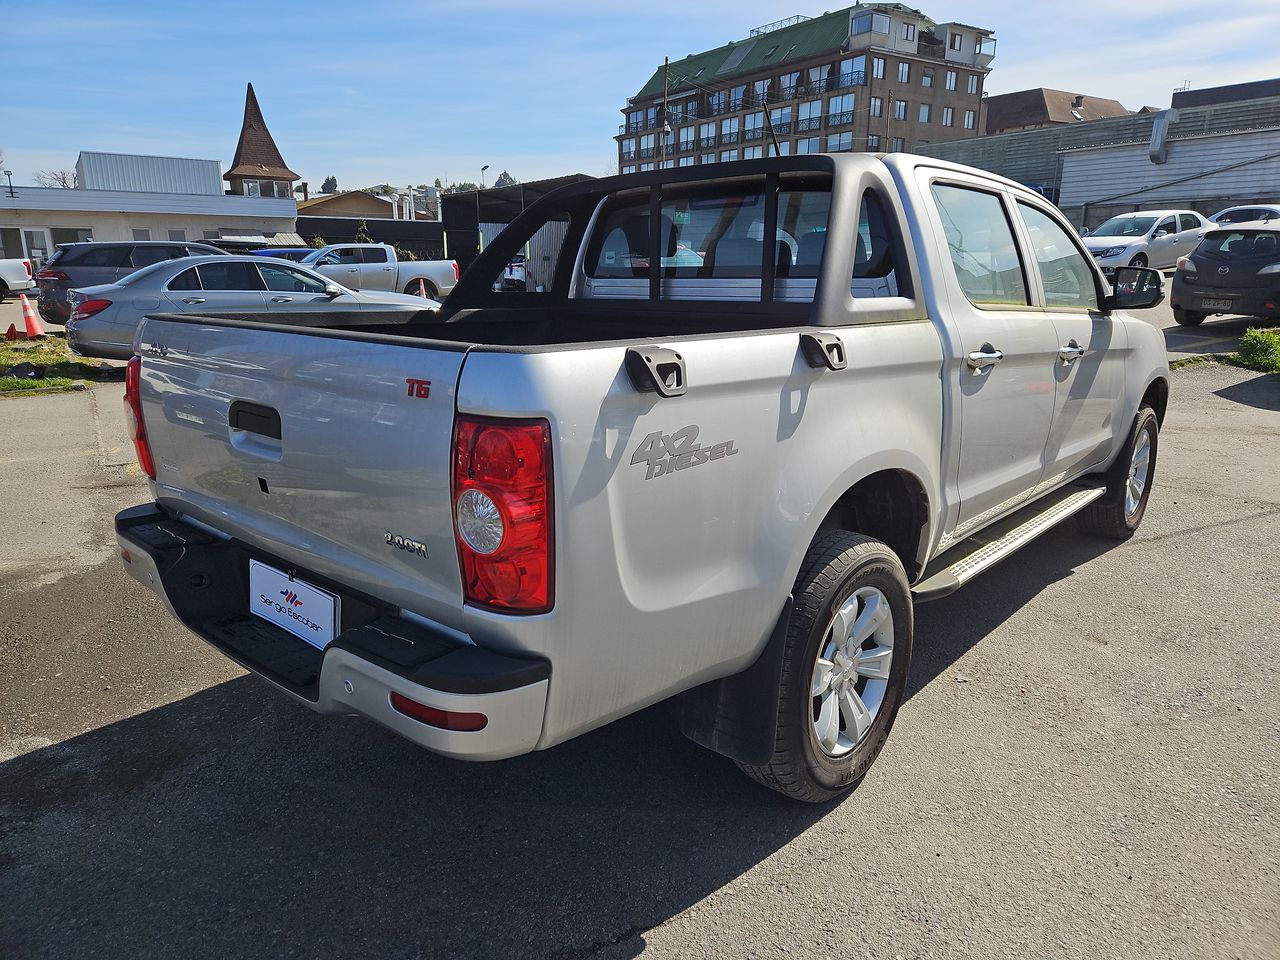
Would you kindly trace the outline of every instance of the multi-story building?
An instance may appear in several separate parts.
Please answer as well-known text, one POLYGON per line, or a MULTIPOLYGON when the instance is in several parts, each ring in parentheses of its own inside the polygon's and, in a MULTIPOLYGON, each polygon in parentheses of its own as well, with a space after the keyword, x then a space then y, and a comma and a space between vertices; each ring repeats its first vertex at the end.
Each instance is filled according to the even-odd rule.
POLYGON ((996 47, 992 31, 959 23, 935 23, 920 11, 898 3, 868 3, 812 18, 798 16, 751 30, 748 38, 662 66, 622 110, 624 120, 617 137, 620 172, 778 155, 851 151, 908 151, 922 144, 975 137, 983 131, 983 88, 996 47))

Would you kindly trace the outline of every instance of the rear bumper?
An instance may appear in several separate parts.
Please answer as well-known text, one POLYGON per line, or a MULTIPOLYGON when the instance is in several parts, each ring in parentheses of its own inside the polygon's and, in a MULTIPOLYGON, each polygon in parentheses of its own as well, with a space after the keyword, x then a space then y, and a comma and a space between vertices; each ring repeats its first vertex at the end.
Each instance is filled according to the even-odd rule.
POLYGON ((36 283, 33 279, 29 279, 10 282, 7 283, 9 291, 15 294, 20 293, 24 293, 37 287, 36 283))
POLYGON ((1188 312, 1217 314, 1224 313, 1248 316, 1271 317, 1280 316, 1280 278, 1274 286, 1257 288, 1215 287, 1187 281, 1179 273, 1172 284, 1170 300, 1173 307, 1188 312), (1228 300, 1232 303, 1229 309, 1218 308, 1206 309, 1203 305, 1205 299, 1228 300))
POLYGON ((317 712, 364 716, 439 754, 470 760, 496 760, 532 751, 541 735, 551 668, 546 660, 508 656, 462 643, 453 637, 400 617, 397 609, 297 569, 296 576, 341 596, 342 621, 336 639, 323 651, 248 612, 248 560, 252 558, 288 570, 294 566, 233 540, 221 540, 148 504, 120 512, 114 525, 126 572, 156 593, 178 620, 221 652, 317 712), (397 711, 391 704, 392 692, 434 709, 456 713, 481 713, 488 719, 481 730, 451 730, 423 723, 397 711))
POLYGON ((46 322, 65 325, 70 316, 70 306, 65 297, 65 291, 62 300, 51 299, 42 290, 36 305, 42 319, 46 322))

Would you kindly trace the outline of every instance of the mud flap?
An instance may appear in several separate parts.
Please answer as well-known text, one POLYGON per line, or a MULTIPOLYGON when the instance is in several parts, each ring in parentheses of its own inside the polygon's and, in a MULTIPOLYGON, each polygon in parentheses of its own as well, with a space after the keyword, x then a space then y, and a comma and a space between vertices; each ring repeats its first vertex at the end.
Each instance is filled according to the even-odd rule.
POLYGON ((765 764, 773 754, 778 720, 778 705, 784 647, 794 600, 789 595, 768 642, 757 660, 742 672, 701 685, 683 693, 681 700, 681 731, 692 741, 736 761, 751 764, 765 764))

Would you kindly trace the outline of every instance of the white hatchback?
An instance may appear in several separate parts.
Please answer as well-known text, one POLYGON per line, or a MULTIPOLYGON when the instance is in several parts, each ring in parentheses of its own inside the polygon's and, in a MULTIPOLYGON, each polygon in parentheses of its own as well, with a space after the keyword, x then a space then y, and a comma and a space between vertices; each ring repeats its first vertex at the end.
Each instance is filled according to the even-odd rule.
POLYGON ((1196 212, 1184 210, 1159 210, 1134 212, 1113 217, 1089 233, 1084 239, 1085 246, 1104 270, 1109 272, 1120 266, 1152 267, 1157 269, 1172 268, 1180 257, 1189 253, 1206 230, 1215 225, 1196 212))

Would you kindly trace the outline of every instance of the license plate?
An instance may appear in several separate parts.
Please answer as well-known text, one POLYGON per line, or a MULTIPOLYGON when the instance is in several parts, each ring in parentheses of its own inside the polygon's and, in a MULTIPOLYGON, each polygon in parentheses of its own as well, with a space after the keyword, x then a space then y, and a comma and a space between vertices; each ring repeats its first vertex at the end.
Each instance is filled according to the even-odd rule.
POLYGON ((1212 310, 1225 310, 1230 309, 1232 305, 1232 301, 1228 299, 1202 298, 1201 305, 1203 309, 1212 310))
POLYGON ((335 638, 339 611, 339 599, 334 595, 297 579, 292 579, 280 570, 254 560, 249 560, 250 595, 250 612, 288 631, 321 650, 325 649, 335 638))

